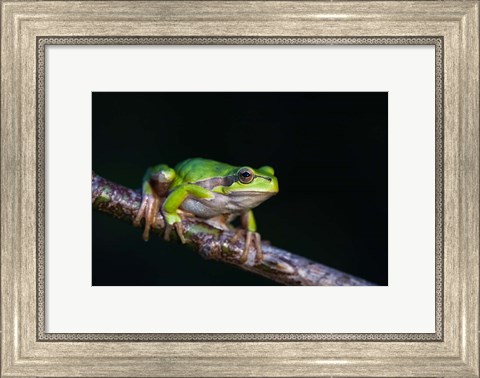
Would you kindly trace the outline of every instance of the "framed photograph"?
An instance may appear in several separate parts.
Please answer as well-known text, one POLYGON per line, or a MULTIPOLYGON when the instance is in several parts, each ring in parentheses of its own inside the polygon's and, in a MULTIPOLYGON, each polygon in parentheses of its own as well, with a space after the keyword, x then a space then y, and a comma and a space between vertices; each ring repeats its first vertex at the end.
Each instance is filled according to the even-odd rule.
POLYGON ((311 2, 147 1, 95 2, 2 1, 1 78, 1 376, 29 377, 292 376, 352 376, 479 377, 479 1, 311 2))
POLYGON ((92 92, 92 124, 93 208, 92 239, 92 286, 173 285, 177 286, 276 285, 349 285, 388 284, 387 201, 388 135, 388 92, 92 92), (186 243, 195 245, 201 254, 192 254, 185 245, 163 241, 176 235, 164 224, 164 236, 150 238, 148 208, 156 202, 164 214, 169 204, 186 186, 217 197, 203 200, 191 193, 178 205, 187 223, 187 213, 213 226, 212 233, 183 226, 186 243), (139 230, 112 217, 126 204, 108 193, 118 187, 114 184, 105 184, 104 176, 134 187, 143 186, 140 210, 132 219, 145 230, 141 238, 139 230), (295 254, 254 243, 252 232, 251 247, 247 252, 242 229, 230 232, 224 224, 231 221, 241 226, 248 218, 255 220, 255 233, 289 250, 295 250, 295 254), (157 201, 155 185, 165 186, 155 178, 169 172, 174 175, 167 195, 160 193, 157 201), (141 179, 158 150, 164 162, 177 162, 175 169, 165 164, 152 164, 142 185, 141 179), (365 278, 367 282, 314 263, 315 259, 365 278), (249 274, 234 268, 231 264, 256 274, 249 274), (311 185, 304 186, 305 177, 310 177, 311 185), (276 167, 265 168, 272 159, 276 167), (132 132, 132 118, 138 131, 132 132), (114 178, 116 167, 122 175, 114 178), (137 166, 137 173, 128 170, 137 166), (236 248, 235 241, 244 243, 236 248), (140 158, 136 164, 132 156, 140 158), (227 231, 217 236, 218 230, 227 231))

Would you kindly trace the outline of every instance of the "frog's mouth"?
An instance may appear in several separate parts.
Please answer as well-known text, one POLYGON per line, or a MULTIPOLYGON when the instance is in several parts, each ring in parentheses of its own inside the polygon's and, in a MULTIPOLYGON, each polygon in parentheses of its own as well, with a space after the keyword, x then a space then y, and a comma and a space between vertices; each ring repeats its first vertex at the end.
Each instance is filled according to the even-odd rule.
POLYGON ((243 191, 238 191, 229 193, 229 196, 235 197, 242 196, 272 196, 277 194, 277 192, 269 191, 263 191, 245 190, 241 190, 243 191))

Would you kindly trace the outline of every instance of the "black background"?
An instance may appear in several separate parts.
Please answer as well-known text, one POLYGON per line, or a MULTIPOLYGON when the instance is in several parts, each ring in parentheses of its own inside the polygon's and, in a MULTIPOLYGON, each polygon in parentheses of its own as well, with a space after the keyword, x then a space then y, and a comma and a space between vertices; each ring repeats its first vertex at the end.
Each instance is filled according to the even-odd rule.
MULTIPOLYGON (((204 157, 240 166, 272 165, 279 180, 280 192, 254 210, 259 233, 274 245, 381 285, 388 285, 387 182, 388 93, 117 93, 95 92, 92 96, 93 149, 93 170, 105 178, 132 188, 139 188, 145 171, 149 166, 165 163, 173 167, 182 160, 193 157, 204 157)), ((270 281, 228 265, 203 259, 187 247, 165 242, 153 234, 148 243, 141 239, 142 231, 105 214, 93 211, 93 257, 92 285, 276 285, 270 281)))

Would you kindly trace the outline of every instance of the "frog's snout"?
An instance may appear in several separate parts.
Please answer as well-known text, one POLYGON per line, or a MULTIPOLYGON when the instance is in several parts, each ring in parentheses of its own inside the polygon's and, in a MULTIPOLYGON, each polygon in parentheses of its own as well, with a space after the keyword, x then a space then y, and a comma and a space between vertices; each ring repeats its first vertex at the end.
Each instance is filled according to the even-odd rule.
POLYGON ((271 190, 273 194, 277 194, 279 190, 278 179, 275 177, 269 177, 271 184, 271 190))

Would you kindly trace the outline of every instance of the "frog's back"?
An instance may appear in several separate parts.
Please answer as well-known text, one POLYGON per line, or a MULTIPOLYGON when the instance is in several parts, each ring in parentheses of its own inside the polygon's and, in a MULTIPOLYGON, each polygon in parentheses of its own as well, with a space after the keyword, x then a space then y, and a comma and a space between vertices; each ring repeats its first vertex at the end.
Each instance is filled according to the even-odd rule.
POLYGON ((181 162, 175 166, 175 171, 177 176, 174 186, 186 183, 193 183, 214 177, 221 177, 226 175, 235 170, 236 167, 223 163, 212 160, 200 158, 192 158, 181 162))

